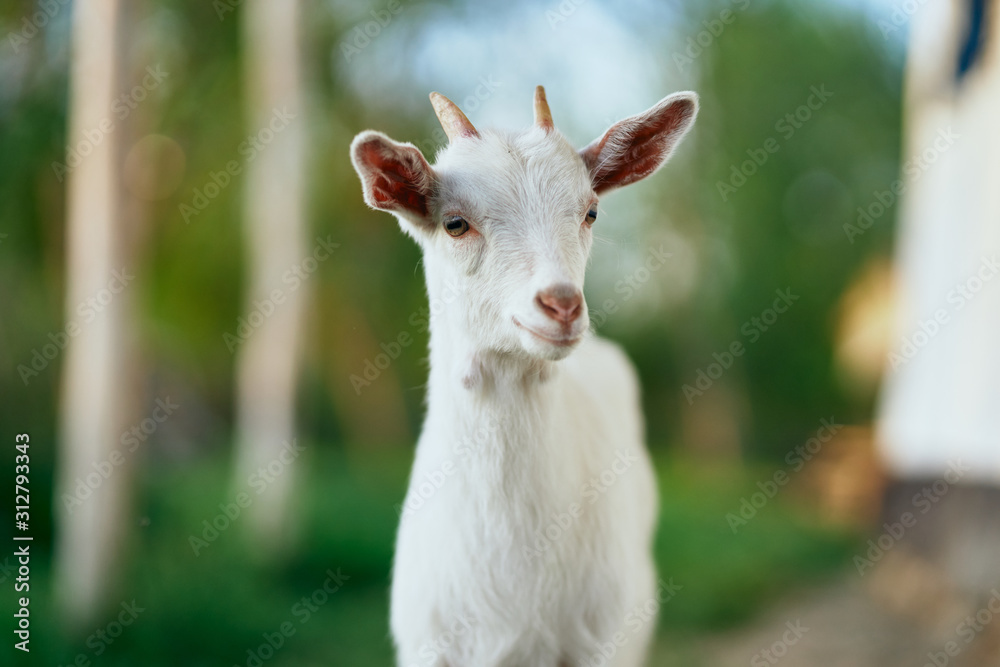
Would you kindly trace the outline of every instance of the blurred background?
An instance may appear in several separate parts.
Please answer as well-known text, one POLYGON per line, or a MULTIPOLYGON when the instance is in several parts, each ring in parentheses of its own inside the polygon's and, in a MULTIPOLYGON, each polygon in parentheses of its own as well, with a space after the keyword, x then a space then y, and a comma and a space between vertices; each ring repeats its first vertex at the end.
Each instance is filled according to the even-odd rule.
MULTIPOLYGON (((15 487, 15 433, 30 434, 31 653, 15 650, 9 630, 0 651, 4 665, 391 665, 387 596, 395 527, 423 410, 428 312, 418 249, 387 216, 366 209, 347 151, 354 134, 371 127, 418 146, 430 160, 446 140, 426 97, 434 89, 456 101, 476 126, 527 127, 534 85, 545 84, 556 126, 579 147, 675 90, 694 89, 702 96, 699 121, 670 164, 654 178, 605 198, 586 293, 596 331, 623 344, 641 373, 649 442, 660 477, 662 508, 656 551, 661 576, 683 587, 662 609, 652 665, 801 664, 810 641, 840 656, 867 631, 880 652, 904 646, 926 661, 919 626, 872 611, 860 593, 868 580, 856 557, 870 558, 886 477, 875 448, 876 408, 894 324, 894 240, 903 150, 903 75, 911 20, 936 2, 744 0, 697 2, 342 0, 5 0, 0 7, 0 346, 4 489, 15 487), (644 263, 657 250, 670 259, 653 272, 644 263)), ((15 609, 16 561, 5 546, 0 572, 6 609, 15 609)), ((0 495, 4 517, 14 515, 14 493, 0 495)), ((6 545, 19 530, 4 518, 0 537, 6 545)))

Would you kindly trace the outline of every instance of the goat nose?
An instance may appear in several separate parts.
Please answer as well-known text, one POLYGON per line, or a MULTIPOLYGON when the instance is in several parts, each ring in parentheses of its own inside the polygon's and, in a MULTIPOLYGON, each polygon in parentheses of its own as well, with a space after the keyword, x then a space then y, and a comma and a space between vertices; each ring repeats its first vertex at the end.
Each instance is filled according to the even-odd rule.
POLYGON ((560 284, 539 292, 536 297, 536 301, 543 313, 550 318, 564 324, 570 324, 580 316, 582 309, 582 293, 572 285, 560 284))

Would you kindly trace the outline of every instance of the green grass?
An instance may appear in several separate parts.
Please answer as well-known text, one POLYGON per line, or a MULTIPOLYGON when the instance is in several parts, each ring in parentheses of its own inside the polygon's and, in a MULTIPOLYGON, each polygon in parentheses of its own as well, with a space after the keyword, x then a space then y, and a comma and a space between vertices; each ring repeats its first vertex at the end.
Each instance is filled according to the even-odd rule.
POLYGON ((741 622, 791 586, 831 575, 838 571, 855 541, 855 537, 821 525, 815 517, 801 511, 783 499, 780 493, 735 533, 725 518, 728 513, 737 511, 741 499, 757 490, 756 481, 769 478, 774 470, 737 468, 714 470, 676 462, 659 466, 661 501, 660 525, 656 542, 656 555, 660 576, 670 576, 684 588, 661 612, 661 628, 690 631, 718 630, 741 622))
MULTIPOLYGON (((31 655, 2 658, 13 651, 10 641, 0 650, 2 664, 70 665, 82 654, 81 664, 165 666, 266 665, 270 667, 322 665, 391 665, 392 653, 387 627, 389 574, 397 515, 393 506, 402 499, 410 456, 385 449, 359 458, 311 447, 305 456, 300 490, 300 515, 304 517, 295 551, 281 567, 263 567, 248 557, 238 520, 196 557, 187 539, 229 499, 225 461, 213 461, 177 469, 153 470, 144 484, 129 567, 118 600, 135 602, 145 609, 99 657, 86 639, 97 627, 74 638, 63 635, 54 621, 46 563, 35 566, 32 592, 33 638, 31 655), (343 587, 306 613, 301 601, 321 590, 328 569, 349 576, 343 587), (292 630, 272 656, 266 647, 258 664, 251 655, 283 626, 292 630)), ((659 466, 662 506, 656 553, 661 576, 683 587, 661 611, 661 636, 674 644, 745 621, 783 590, 836 572, 846 560, 854 539, 817 524, 814 518, 799 513, 779 496, 735 535, 724 518, 767 472, 735 468, 721 470, 662 460, 659 466)))

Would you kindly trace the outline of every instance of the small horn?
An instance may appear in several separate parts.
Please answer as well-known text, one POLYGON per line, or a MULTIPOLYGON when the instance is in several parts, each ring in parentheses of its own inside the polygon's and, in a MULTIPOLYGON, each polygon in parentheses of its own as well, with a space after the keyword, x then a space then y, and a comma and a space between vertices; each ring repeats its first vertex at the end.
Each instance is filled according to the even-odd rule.
POLYGON ((534 101, 534 114, 535 124, 548 132, 552 130, 554 126, 550 110, 547 101, 545 91, 543 86, 540 85, 536 87, 534 101))
POLYGON ((460 109, 449 99, 437 92, 431 92, 430 100, 437 116, 450 142, 460 137, 479 137, 479 133, 460 109))

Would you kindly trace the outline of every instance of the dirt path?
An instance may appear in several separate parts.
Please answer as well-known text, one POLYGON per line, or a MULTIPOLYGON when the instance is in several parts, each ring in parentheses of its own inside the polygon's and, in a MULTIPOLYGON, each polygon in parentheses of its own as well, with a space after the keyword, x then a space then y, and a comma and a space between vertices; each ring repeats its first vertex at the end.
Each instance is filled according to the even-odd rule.
POLYGON ((916 619, 925 609, 915 609, 913 614, 892 612, 874 600, 864 580, 849 572, 835 582, 819 588, 791 593, 750 623, 727 633, 685 641, 659 642, 649 662, 650 667, 686 666, 692 667, 850 667, 1000 667, 1000 660, 984 657, 982 649, 993 629, 1000 626, 1000 613, 992 626, 975 631, 963 630, 953 619, 931 626, 916 619))

